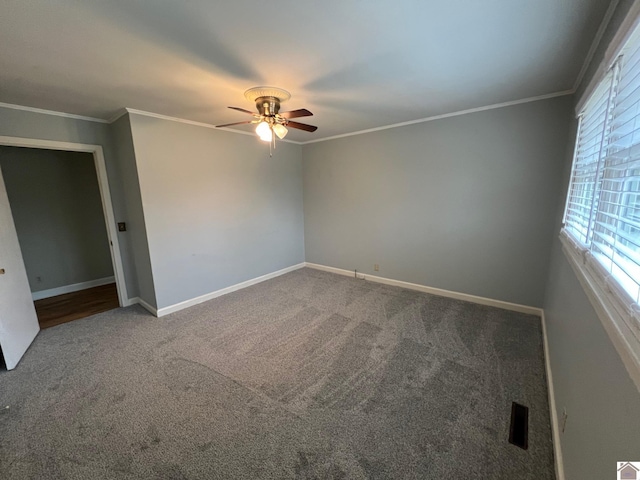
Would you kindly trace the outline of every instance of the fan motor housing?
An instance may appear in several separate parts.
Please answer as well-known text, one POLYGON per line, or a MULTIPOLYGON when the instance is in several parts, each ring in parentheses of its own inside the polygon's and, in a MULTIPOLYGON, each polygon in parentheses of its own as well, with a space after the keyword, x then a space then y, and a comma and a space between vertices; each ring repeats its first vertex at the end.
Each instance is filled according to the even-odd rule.
MULTIPOLYGON (((291 93, 277 87, 261 86, 251 88, 244 93, 245 97, 251 102, 255 102, 258 113, 253 113, 243 108, 237 107, 229 107, 229 108, 252 115, 253 119, 242 122, 238 122, 221 125, 217 127, 227 127, 244 124, 257 124, 266 123, 271 128, 279 126, 285 126, 310 132, 316 131, 318 127, 289 120, 293 118, 312 116, 313 114, 306 109, 300 109, 279 113, 281 103, 285 102, 291 98, 291 93)), ((287 132, 279 128, 277 130, 282 134, 281 139, 287 132)))
POLYGON ((280 102, 279 98, 274 97, 270 96, 264 96, 256 99, 256 107, 258 111, 261 116, 274 116, 279 113, 280 106, 280 102))
POLYGON ((291 96, 289 92, 278 87, 264 86, 254 87, 246 91, 244 95, 249 101, 254 101, 259 114, 263 116, 275 116, 279 111, 281 103, 287 101, 291 96))

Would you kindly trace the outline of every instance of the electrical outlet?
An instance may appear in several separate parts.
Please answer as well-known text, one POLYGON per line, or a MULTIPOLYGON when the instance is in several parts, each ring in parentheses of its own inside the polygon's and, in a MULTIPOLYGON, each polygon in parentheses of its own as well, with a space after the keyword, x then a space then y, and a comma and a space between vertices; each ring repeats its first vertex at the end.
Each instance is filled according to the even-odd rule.
POLYGON ((563 408, 562 419, 562 428, 561 430, 563 434, 565 432, 568 415, 567 412, 566 407, 563 408))
POLYGON ((374 264, 374 271, 379 271, 379 266, 378 264, 374 264))

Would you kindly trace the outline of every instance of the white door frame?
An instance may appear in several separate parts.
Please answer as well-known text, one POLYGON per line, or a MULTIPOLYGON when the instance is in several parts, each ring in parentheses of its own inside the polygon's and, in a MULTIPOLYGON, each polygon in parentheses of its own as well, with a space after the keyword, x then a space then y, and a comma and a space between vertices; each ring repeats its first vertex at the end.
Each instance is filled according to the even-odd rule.
POLYGON ((16 137, 0 136, 0 145, 31 148, 92 153, 96 170, 108 237, 111 247, 111 254, 120 307, 128 305, 128 297, 117 233, 115 218, 110 193, 105 161, 102 146, 98 145, 85 144, 16 137))

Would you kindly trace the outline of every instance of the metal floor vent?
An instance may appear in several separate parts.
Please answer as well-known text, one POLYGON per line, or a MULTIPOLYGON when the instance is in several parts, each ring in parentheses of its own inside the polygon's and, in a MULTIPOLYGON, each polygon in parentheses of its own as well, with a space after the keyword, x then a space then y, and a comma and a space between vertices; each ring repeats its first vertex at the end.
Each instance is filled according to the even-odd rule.
POLYGON ((509 442, 525 450, 528 448, 528 421, 529 411, 528 407, 519 404, 513 401, 511 412, 511 420, 509 434, 509 442))

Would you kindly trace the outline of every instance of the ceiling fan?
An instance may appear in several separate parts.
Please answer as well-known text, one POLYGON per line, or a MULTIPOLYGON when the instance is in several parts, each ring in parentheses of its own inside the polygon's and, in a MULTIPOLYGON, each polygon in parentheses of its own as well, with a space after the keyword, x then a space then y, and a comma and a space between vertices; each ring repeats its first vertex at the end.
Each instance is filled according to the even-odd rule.
POLYGON ((316 131, 318 127, 290 120, 293 118, 312 116, 312 112, 306 109, 301 109, 285 112, 280 112, 280 105, 291 97, 290 93, 282 89, 275 87, 262 86, 249 89, 244 94, 247 99, 255 103, 258 113, 255 113, 239 107, 228 107, 228 108, 252 115, 254 118, 250 120, 226 124, 216 126, 219 128, 245 124, 257 124, 256 132, 262 141, 275 143, 274 133, 278 138, 283 139, 288 132, 288 128, 293 128, 311 132, 316 131))

